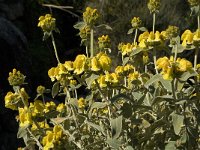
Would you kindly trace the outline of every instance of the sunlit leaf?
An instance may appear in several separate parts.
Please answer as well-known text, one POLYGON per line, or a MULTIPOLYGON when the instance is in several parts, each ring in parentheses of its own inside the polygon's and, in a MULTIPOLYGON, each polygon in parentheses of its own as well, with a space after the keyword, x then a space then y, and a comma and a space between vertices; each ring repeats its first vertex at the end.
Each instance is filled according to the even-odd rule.
POLYGON ((54 83, 54 84, 52 88, 52 97, 55 98, 55 97, 59 92, 60 88, 60 84, 61 83, 58 82, 54 83))
POLYGON ((183 115, 179 115, 174 113, 172 115, 171 113, 172 117, 173 125, 175 134, 178 135, 179 135, 180 132, 183 125, 184 117, 183 115))
POLYGON ((119 118, 112 119, 110 120, 112 132, 113 138, 118 138, 120 136, 122 128, 122 116, 117 117, 119 118))

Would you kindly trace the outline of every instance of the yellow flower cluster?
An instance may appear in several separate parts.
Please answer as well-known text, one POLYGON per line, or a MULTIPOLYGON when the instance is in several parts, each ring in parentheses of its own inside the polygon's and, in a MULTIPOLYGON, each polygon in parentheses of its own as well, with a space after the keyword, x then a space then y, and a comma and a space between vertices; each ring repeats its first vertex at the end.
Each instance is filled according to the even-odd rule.
POLYGON ((148 5, 147 5, 149 10, 150 10, 151 13, 157 13, 159 11, 161 3, 160 0, 150 0, 148 1, 148 5))
POLYGON ((118 48, 121 52, 123 56, 128 55, 135 49, 137 48, 137 42, 136 44, 132 43, 133 44, 129 43, 125 44, 126 43, 120 43, 118 46, 118 48))
POLYGON ((84 27, 80 29, 79 35, 81 38, 82 39, 88 39, 88 38, 90 34, 90 27, 86 25, 85 27, 84 25, 84 27))
POLYGON ((91 70, 94 71, 98 71, 102 70, 105 71, 109 71, 111 67, 111 60, 107 54, 102 52, 99 53, 94 57, 91 59, 91 70))
POLYGON ((21 88, 19 91, 19 93, 8 92, 5 97, 4 99, 5 101, 5 107, 8 108, 13 109, 11 110, 16 110, 19 108, 17 107, 22 107, 24 102, 26 106, 27 104, 28 106, 28 101, 29 97, 24 88, 21 88), (23 102, 22 100, 23 98, 23 102))
POLYGON ((135 68, 133 65, 128 64, 124 66, 117 66, 115 70, 115 73, 119 75, 119 76, 124 75, 125 76, 129 74, 130 73, 134 72, 135 68))
POLYGON ((78 99, 78 108, 80 109, 84 109, 86 106, 86 100, 85 99, 81 97, 81 98, 78 99))
POLYGON ((56 110, 56 104, 52 101, 48 102, 46 102, 45 105, 45 107, 43 111, 46 113, 47 113, 53 110, 56 110))
POLYGON ((97 81, 100 87, 102 88, 106 88, 108 86, 115 86, 119 84, 120 80, 120 76, 118 74, 114 73, 107 73, 104 75, 100 75, 100 76, 97 81))
POLYGON ((44 121, 40 122, 37 122, 37 126, 35 123, 32 124, 31 131, 37 131, 38 129, 38 125, 40 129, 45 129, 50 128, 49 124, 48 124, 44 121))
POLYGON ((86 63, 87 57, 84 55, 77 55, 77 56, 73 64, 74 69, 74 73, 78 75, 83 73, 85 71, 86 67, 86 63))
POLYGON ((183 40, 182 45, 186 47, 188 46, 191 46, 193 44, 195 46, 200 46, 200 30, 198 29, 197 28, 196 32, 192 33, 190 30, 186 30, 182 35, 181 38, 182 42, 183 40))
POLYGON ((192 63, 189 61, 183 58, 182 59, 180 58, 177 59, 175 63, 174 60, 174 59, 171 55, 170 59, 165 56, 166 57, 159 58, 156 63, 157 67, 158 70, 162 70, 161 74, 162 74, 164 79, 166 80, 170 80, 174 79, 175 76, 179 75, 179 74, 187 71, 191 69, 192 69, 192 63))
POLYGON ((83 19, 86 24, 90 26, 93 26, 96 22, 99 17, 99 13, 98 13, 97 9, 92 9, 91 7, 87 7, 85 12, 83 14, 83 19))
POLYGON ((63 132, 62 128, 58 125, 55 125, 53 129, 53 131, 48 131, 46 132, 46 136, 43 137, 42 142, 44 150, 48 150, 54 148, 55 148, 55 146, 60 144, 60 140, 61 140, 63 136, 63 132))
POLYGON ((29 108, 32 113, 32 116, 35 117, 40 117, 44 115, 43 109, 44 111, 45 106, 42 101, 38 100, 35 100, 32 104, 31 102, 29 108))
POLYGON ((27 107, 23 107, 25 108, 20 108, 18 109, 19 113, 19 126, 21 127, 25 127, 31 125, 33 121, 32 120, 32 114, 31 113, 27 107))
POLYGON ((200 0, 188 0, 189 4, 192 6, 196 6, 200 5, 200 0))
POLYGON ((16 70, 17 69, 13 69, 13 71, 9 73, 9 75, 8 80, 10 85, 13 86, 19 86, 23 84, 25 79, 25 77, 21 72, 16 70))
POLYGON ((102 35, 102 36, 98 38, 98 44, 100 49, 109 48, 110 48, 111 44, 111 43, 110 39, 108 35, 102 35))
POLYGON ((43 31, 44 32, 48 32, 49 33, 56 29, 56 19, 51 16, 53 15, 49 14, 44 15, 46 16, 40 16, 39 19, 38 27, 41 27, 43 31))
POLYGON ((56 110, 61 113, 65 112, 67 109, 66 105, 65 105, 62 103, 61 103, 57 106, 56 110))
POLYGON ((158 31, 157 30, 154 34, 151 30, 151 32, 145 31, 144 33, 140 34, 138 39, 139 45, 139 47, 143 48, 147 48, 149 46, 157 46, 161 45, 164 41, 166 37, 165 34, 165 33, 163 30, 161 33, 158 31))
POLYGON ((51 79, 51 81, 60 80, 61 80, 62 77, 65 76, 64 78, 67 79, 72 79, 72 75, 71 74, 74 69, 73 64, 73 62, 71 61, 67 61, 63 64, 59 63, 57 67, 53 67, 48 71, 48 75, 51 79))
POLYGON ((166 30, 166 37, 169 39, 176 37, 179 35, 179 28, 178 27, 169 25, 167 29, 166 30))
POLYGON ((134 17, 131 21, 132 26, 135 30, 136 29, 141 26, 142 21, 141 20, 139 17, 134 17))

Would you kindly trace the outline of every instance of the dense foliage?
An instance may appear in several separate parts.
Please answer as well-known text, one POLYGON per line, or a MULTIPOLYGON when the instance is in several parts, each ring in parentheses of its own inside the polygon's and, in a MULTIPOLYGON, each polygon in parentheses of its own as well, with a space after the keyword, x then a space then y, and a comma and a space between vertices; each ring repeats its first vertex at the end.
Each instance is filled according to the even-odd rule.
POLYGON ((200 149, 200 93, 199 86, 200 78, 199 74, 200 64, 197 64, 198 53, 200 44, 200 12, 199 8, 200 2, 197 0, 189 1, 192 10, 198 21, 198 27, 196 31, 187 30, 179 37, 179 28, 175 26, 169 26, 166 30, 161 32, 156 30, 156 16, 158 13, 161 5, 160 0, 149 0, 147 6, 153 18, 153 24, 152 31, 147 31, 146 27, 142 27, 142 20, 138 17, 133 17, 130 23, 132 28, 128 30, 128 34, 133 34, 133 43, 119 43, 118 47, 122 62, 115 67, 110 56, 112 39, 107 35, 101 35, 98 39, 94 39, 95 31, 100 28, 111 29, 108 25, 103 24, 99 25, 100 14, 98 10, 88 6, 83 14, 83 21, 77 23, 74 27, 79 30, 79 36, 82 38, 81 43, 85 48, 85 53, 77 55, 74 61, 70 61, 60 62, 54 38, 54 34, 59 31, 56 26, 56 19, 50 13, 40 17, 38 25, 42 30, 44 34, 43 40, 51 39, 57 61, 57 66, 50 68, 48 74, 53 84, 51 91, 43 86, 38 86, 36 97, 32 103, 24 87, 25 81, 25 77, 21 72, 14 69, 9 74, 8 80, 11 86, 13 86, 13 91, 9 91, 5 97, 5 107, 18 111, 17 121, 19 122, 18 138, 23 138, 27 149, 94 149, 112 149, 135 150, 164 149, 168 150, 185 149, 200 149), (179 58, 180 53, 187 50, 194 51, 194 64, 185 58, 179 58), (158 51, 166 51, 171 55, 157 58, 158 51), (52 97, 52 101, 45 100, 45 94, 51 92, 52 97), (81 96, 78 89, 83 87, 88 91, 81 96), (56 98, 63 98, 63 102, 57 104, 56 98), (143 33, 138 36, 139 31, 143 33))

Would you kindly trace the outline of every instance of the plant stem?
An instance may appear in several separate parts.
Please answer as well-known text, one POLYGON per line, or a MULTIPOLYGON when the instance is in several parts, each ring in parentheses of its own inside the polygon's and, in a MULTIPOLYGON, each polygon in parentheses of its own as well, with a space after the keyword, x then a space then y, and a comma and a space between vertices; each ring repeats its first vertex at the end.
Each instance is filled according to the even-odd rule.
POLYGON ((53 34, 54 33, 51 33, 51 37, 54 50, 55 55, 58 63, 60 63, 60 61, 58 55, 56 46, 55 41, 53 34))
POLYGON ((89 57, 88 46, 86 46, 86 53, 87 57, 89 57))
POLYGON ((194 62, 194 70, 196 70, 197 62, 198 55, 199 49, 197 48, 195 49, 194 62))
POLYGON ((135 29, 135 33, 134 42, 134 47, 136 45, 136 41, 138 30, 139 29, 135 29))
POLYGON ((174 61, 175 63, 177 58, 178 47, 176 43, 175 48, 174 61))
POLYGON ((94 31, 91 27, 90 38, 90 57, 93 57, 94 53, 94 47, 93 49, 94 43, 94 31))
POLYGON ((154 11, 153 16, 153 33, 155 33, 155 23, 156 15, 154 11))
POLYGON ((40 150, 43 150, 43 147, 38 140, 30 130, 28 127, 27 130, 32 137, 36 142, 38 147, 39 147, 40 150))
POLYGON ((197 18, 198 25, 198 29, 200 29, 200 15, 198 15, 197 18))
POLYGON ((154 47, 153 51, 153 55, 154 65, 156 73, 157 75, 158 73, 158 71, 156 65, 157 58, 156 57, 156 51, 154 47))
POLYGON ((172 87, 172 93, 175 100, 178 98, 176 98, 175 89, 176 91, 175 86, 175 79, 173 79, 171 83, 172 87))

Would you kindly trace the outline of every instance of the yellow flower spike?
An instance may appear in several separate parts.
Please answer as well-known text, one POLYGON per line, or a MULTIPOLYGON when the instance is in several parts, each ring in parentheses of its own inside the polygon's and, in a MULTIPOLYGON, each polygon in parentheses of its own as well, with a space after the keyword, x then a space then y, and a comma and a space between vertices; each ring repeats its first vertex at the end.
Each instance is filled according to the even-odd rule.
POLYGON ((102 54, 104 55, 101 55, 99 59, 99 63, 103 71, 109 71, 111 67, 111 60, 106 54, 102 54))
POLYGON ((98 44, 100 49, 109 48, 110 48, 111 44, 111 43, 110 39, 108 35, 102 35, 102 36, 98 38, 98 44))
POLYGON ((74 72, 74 73, 78 75, 83 73, 85 70, 86 59, 87 59, 85 55, 80 55, 76 56, 76 58, 73 64, 74 72))
POLYGON ((56 19, 51 16, 51 14, 47 14, 44 16, 39 17, 38 21, 39 19, 38 27, 41 27, 44 33, 45 32, 51 32, 56 29, 56 22, 55 24, 56 19))
POLYGON ((23 107, 25 108, 20 108, 18 109, 19 113, 19 123, 20 121, 19 125, 20 127, 24 127, 32 124, 32 122, 31 113, 29 112, 27 107, 23 107))
POLYGON ((54 148, 54 134, 52 132, 48 132, 46 136, 44 138, 43 136, 42 143, 44 145, 43 149, 44 147, 44 150, 48 150, 52 148, 54 148))
POLYGON ((140 18, 138 17, 134 17, 131 21, 132 27, 136 29, 136 28, 140 27, 142 22, 140 18))
POLYGON ((10 71, 9 74, 8 80, 10 85, 13 86, 19 86, 23 84, 25 79, 25 77, 21 72, 16 70, 17 69, 13 69, 11 73, 10 71))
POLYGON ((79 36, 80 34, 81 39, 85 39, 89 38, 90 32, 90 27, 86 25, 85 27, 84 25, 84 27, 80 29, 79 36))
POLYGON ((49 70, 48 71, 48 75, 51 79, 52 82, 56 80, 57 79, 59 79, 59 71, 60 71, 58 67, 53 67, 49 70))
POLYGON ((90 26, 93 26, 95 24, 99 17, 99 13, 98 13, 97 9, 92 9, 91 7, 87 7, 85 12, 83 14, 83 19, 86 24, 90 26))
POLYGON ((132 65, 128 64, 124 66, 124 71, 126 74, 130 74, 129 73, 134 71, 135 67, 132 65))
POLYGON ((73 62, 71 61, 65 61, 64 65, 67 70, 69 71, 73 71, 74 70, 73 66, 73 62))
POLYGON ((110 74, 112 78, 112 83, 113 83, 115 84, 119 82, 119 77, 116 73, 112 73, 110 74))
POLYGON ((81 97, 81 98, 78 99, 78 108, 80 109, 84 109, 86 107, 86 103, 85 99, 81 97))
POLYGON ((146 48, 147 46, 145 41, 147 40, 144 39, 140 41, 139 46, 141 48, 146 48))
POLYGON ((29 107, 32 113, 32 116, 37 117, 38 116, 42 116, 43 115, 43 111, 45 107, 42 101, 38 100, 35 100, 34 103, 30 103, 30 106, 29 107))
POLYGON ((91 70, 94 71, 100 71, 101 67, 99 62, 96 57, 93 57, 91 61, 91 70))
POLYGON ((158 31, 156 31, 155 36, 155 41, 160 41, 161 40, 160 37, 160 32, 158 31))
POLYGON ((131 82, 138 79, 139 77, 139 72, 137 71, 134 72, 129 74, 128 76, 128 80, 131 82))
POLYGON ((160 0, 149 0, 148 3, 148 5, 147 5, 150 12, 153 13, 157 13, 159 11, 161 3, 160 0))
POLYGON ((56 109, 56 104, 52 101, 50 102, 46 102, 45 107, 43 111, 46 113, 48 113, 48 112, 56 109))
POLYGON ((32 124, 31 131, 35 131, 38 130, 38 125, 37 127, 38 124, 41 129, 45 129, 49 128, 49 126, 46 122, 42 121, 43 122, 37 122, 37 125, 34 123, 32 124))

